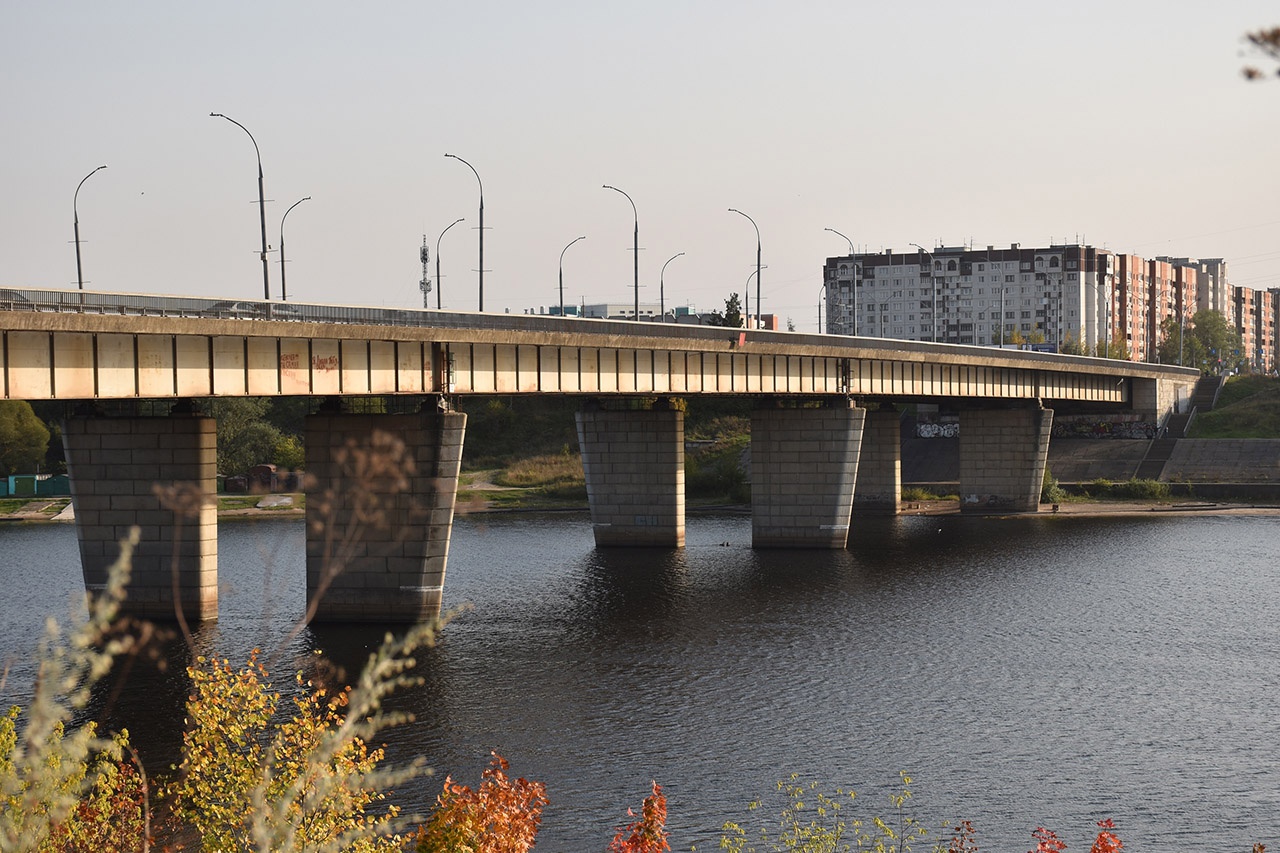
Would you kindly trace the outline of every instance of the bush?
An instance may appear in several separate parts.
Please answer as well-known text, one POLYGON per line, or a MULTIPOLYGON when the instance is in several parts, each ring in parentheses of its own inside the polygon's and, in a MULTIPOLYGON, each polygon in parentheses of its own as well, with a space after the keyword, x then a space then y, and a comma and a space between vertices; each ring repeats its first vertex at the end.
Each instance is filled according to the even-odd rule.
POLYGON ((1060 486, 1058 481, 1051 473, 1046 465, 1043 476, 1042 485, 1042 490, 1040 500, 1041 503, 1060 503, 1066 500, 1067 494, 1060 486))
POLYGON ((1113 482, 1104 478, 1098 478, 1084 485, 1084 492, 1087 497, 1099 500, 1151 500, 1163 502, 1171 499, 1172 495, 1170 484, 1161 481, 1146 479, 1132 479, 1120 482, 1113 482))

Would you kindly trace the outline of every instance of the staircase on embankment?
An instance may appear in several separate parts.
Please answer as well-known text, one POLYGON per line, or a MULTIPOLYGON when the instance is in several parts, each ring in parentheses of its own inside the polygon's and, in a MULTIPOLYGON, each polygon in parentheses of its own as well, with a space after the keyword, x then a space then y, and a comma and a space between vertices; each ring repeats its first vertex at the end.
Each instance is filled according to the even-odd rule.
POLYGON ((1225 381, 1225 376, 1205 375, 1198 380, 1191 397, 1190 411, 1170 415, 1160 436, 1151 442, 1145 455, 1134 475, 1136 479, 1159 480, 1179 440, 1184 437, 1197 413, 1211 411, 1215 405, 1225 381))

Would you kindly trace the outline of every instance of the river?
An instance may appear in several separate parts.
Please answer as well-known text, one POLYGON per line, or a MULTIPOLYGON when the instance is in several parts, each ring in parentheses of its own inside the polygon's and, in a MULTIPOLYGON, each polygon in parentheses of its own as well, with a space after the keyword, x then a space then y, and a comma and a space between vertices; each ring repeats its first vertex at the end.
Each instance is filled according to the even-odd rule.
MULTIPOLYGON (((944 820, 972 819, 983 850, 1025 851, 1036 825, 1050 826, 1075 849, 1088 849, 1097 819, 1112 817, 1128 851, 1249 850, 1254 841, 1276 842, 1273 818, 1280 814, 1280 589, 1275 548, 1280 518, 1230 516, 968 518, 925 516, 859 522, 850 548, 837 552, 752 552, 748 516, 692 515, 684 551, 596 551, 585 513, 462 516, 455 527, 446 586, 447 606, 470 603, 421 662, 424 684, 398 700, 419 718, 386 738, 393 760, 420 754, 438 771, 474 784, 493 749, 510 759, 513 773, 546 782, 550 799, 537 849, 545 851, 599 851, 656 778, 668 793, 673 850, 715 849, 723 821, 748 819, 747 805, 790 774, 860 792, 851 814, 890 816, 887 798, 903 770, 914 777, 908 811, 935 828, 944 820)), ((220 524, 221 616, 196 634, 198 647, 237 660, 261 646, 283 677, 297 658, 318 647, 354 668, 380 638, 379 628, 320 628, 284 642, 303 609, 303 524, 299 519, 220 524)), ((73 527, 57 525, 0 526, 0 654, 11 667, 0 703, 22 702, 44 614, 74 612, 80 581, 73 527)), ((180 665, 159 676, 140 663, 106 713, 111 722, 128 724, 149 765, 164 766, 175 756, 186 689, 180 665)), ((425 809, 440 787, 436 777, 405 786, 395 797, 411 809, 425 809)))

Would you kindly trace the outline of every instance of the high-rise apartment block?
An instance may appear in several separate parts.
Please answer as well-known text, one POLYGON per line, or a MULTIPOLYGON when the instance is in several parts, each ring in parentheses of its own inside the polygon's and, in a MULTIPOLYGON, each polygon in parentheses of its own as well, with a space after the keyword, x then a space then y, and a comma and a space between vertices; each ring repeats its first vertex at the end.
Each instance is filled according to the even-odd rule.
POLYGON ((1276 370, 1276 318, 1280 311, 1280 288, 1263 291, 1230 286, 1226 260, 1160 257, 1150 259, 1076 243, 1034 248, 919 247, 907 252, 864 253, 828 258, 824 268, 826 318, 823 331, 836 334, 982 345, 1040 344, 1045 348, 1125 355, 1135 361, 1157 361, 1163 321, 1171 317, 1188 322, 1199 310, 1217 310, 1242 333, 1242 353, 1251 369, 1267 373, 1276 370))

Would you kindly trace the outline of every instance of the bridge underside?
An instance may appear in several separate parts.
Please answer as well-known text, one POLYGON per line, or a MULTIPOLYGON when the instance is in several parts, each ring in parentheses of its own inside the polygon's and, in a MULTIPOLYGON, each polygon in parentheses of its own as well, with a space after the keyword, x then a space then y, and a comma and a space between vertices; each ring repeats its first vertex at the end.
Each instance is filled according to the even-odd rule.
MULTIPOLYGON (((306 513, 308 621, 412 622, 438 615, 441 606, 466 422, 466 415, 446 410, 438 397, 410 415, 344 413, 336 397, 306 421, 306 459, 309 484, 306 513)), ((90 593, 101 586, 119 543, 135 525, 143 531, 125 610, 150 618, 217 618, 217 572, 214 422, 179 405, 168 417, 72 417, 63 426, 86 585, 90 593)), ((752 547, 761 548, 844 548, 848 541, 853 513, 896 513, 901 486, 898 412, 888 407, 868 412, 848 399, 774 397, 760 398, 751 420, 752 547)), ((678 399, 631 399, 625 408, 596 398, 578 414, 578 430, 596 546, 678 548, 685 542, 683 409, 678 399)), ((967 512, 1036 512, 1053 411, 1031 404, 987 404, 962 410, 961 476, 962 508, 967 512)))

